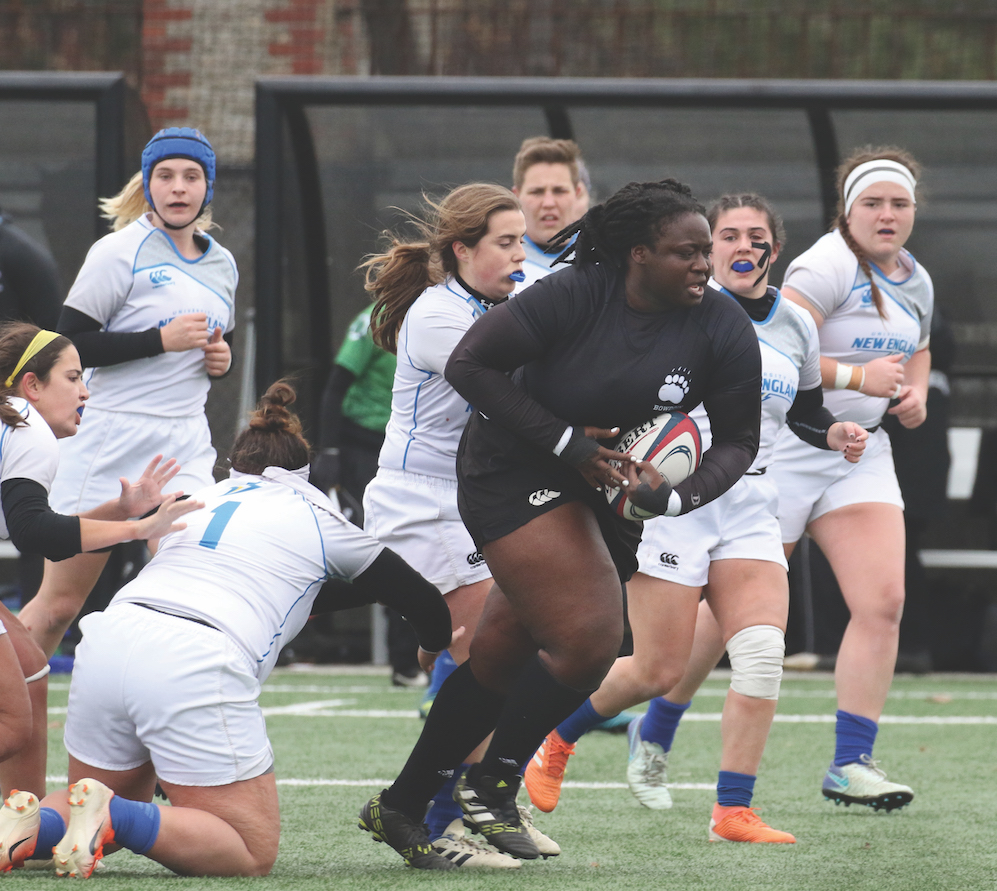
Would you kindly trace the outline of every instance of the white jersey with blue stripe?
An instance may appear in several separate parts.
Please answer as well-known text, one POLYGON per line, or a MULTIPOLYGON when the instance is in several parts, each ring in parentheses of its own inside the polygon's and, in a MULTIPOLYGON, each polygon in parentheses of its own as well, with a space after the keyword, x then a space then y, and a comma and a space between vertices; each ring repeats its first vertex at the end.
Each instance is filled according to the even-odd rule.
MULTIPOLYGON (((874 359, 901 354, 905 363, 916 352, 928 347, 934 294, 931 278, 908 251, 902 250, 899 257, 900 268, 889 278, 870 262, 877 287, 882 295, 886 319, 881 318, 872 300, 870 282, 839 231, 835 230, 824 236, 789 265, 783 285, 792 288, 808 300, 825 320, 818 332, 822 355, 853 365, 862 365, 874 359)), ((824 390, 825 405, 840 420, 851 420, 867 428, 879 425, 890 399, 868 396, 853 390, 824 390)))
MULTIPOLYGON (((770 286, 769 292, 775 299, 766 318, 752 323, 759 342, 762 364, 762 391, 760 439, 758 452, 748 472, 766 468, 771 462, 777 438, 786 423, 786 416, 799 390, 815 389, 821 385, 819 341, 815 322, 807 311, 783 298, 778 290, 770 286)), ((703 447, 707 448, 711 440, 708 417, 703 406, 699 406, 690 415, 698 424, 704 440, 703 447)), ((735 299, 716 280, 711 278, 709 285, 735 299)))
MULTIPOLYGON (((0 422, 0 483, 14 479, 26 479, 35 481, 42 485, 46 492, 50 492, 59 465, 59 451, 58 440, 38 411, 23 398, 12 398, 7 401, 26 420, 26 426, 13 427, 0 422)), ((0 538, 7 540, 9 535, 5 519, 0 511, 0 538)))
POLYGON ((188 528, 164 537, 155 556, 130 583, 120 590, 112 602, 135 602, 208 623, 233 638, 257 667, 256 676, 262 681, 271 672, 281 647, 295 637, 307 620, 315 597, 325 579, 337 578, 351 581, 368 568, 385 547, 336 512, 326 497, 307 483, 307 467, 304 475, 269 467, 264 474, 276 473, 277 479, 233 472, 229 479, 192 494, 206 506, 183 517, 188 528), (292 485, 282 481, 290 476, 292 485))
MULTIPOLYGON (((64 304, 100 322, 105 332, 138 332, 163 327, 180 314, 206 313, 208 329, 220 328, 227 334, 235 325, 234 300, 238 277, 233 255, 206 234, 208 249, 194 261, 181 256, 167 232, 157 228, 144 215, 126 227, 100 239, 91 248, 64 304)), ((211 381, 205 370, 203 350, 195 349, 182 352, 170 352, 91 370, 85 382, 91 391, 90 404, 95 408, 175 417, 194 416, 202 413, 211 381)))
POLYGON ((471 325, 487 308, 451 277, 442 283, 426 289, 408 310, 399 331, 397 343, 397 361, 392 394, 391 413, 379 459, 380 467, 456 481, 456 451, 472 408, 447 382, 443 373, 452 351, 471 325))

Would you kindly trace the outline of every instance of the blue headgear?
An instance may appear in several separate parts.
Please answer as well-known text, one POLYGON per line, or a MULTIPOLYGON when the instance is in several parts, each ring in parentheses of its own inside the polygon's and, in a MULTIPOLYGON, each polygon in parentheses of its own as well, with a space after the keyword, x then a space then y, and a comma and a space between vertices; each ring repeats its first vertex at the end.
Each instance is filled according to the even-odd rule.
POLYGON ((147 144, 142 152, 141 165, 145 198, 153 206, 149 185, 152 170, 159 161, 174 158, 186 158, 198 163, 204 168, 207 184, 207 189, 201 211, 212 201, 216 170, 216 157, 213 149, 207 138, 196 129, 185 127, 171 127, 159 131, 147 144))

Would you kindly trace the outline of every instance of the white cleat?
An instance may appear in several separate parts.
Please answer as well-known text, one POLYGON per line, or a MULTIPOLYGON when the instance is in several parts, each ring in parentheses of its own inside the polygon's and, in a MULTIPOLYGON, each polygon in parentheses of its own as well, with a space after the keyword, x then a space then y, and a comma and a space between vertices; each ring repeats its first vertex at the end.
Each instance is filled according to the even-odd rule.
POLYGON ((13 790, 0 811, 0 872, 6 872, 14 868, 21 868, 27 858, 34 854, 40 825, 40 809, 37 797, 29 792, 13 790))
POLYGON ((489 845, 483 844, 466 835, 462 818, 456 818, 447 828, 443 835, 431 843, 434 851, 459 867, 466 868, 519 868, 521 864, 519 860, 501 852, 489 845))
POLYGON ((838 766, 831 764, 822 783, 822 792, 825 798, 838 804, 843 803, 847 806, 853 803, 871 807, 877 810, 884 809, 888 811, 903 807, 912 801, 914 794, 910 787, 888 781, 885 772, 878 767, 878 762, 864 754, 860 761, 838 766))
POLYGON ((667 785, 667 768, 668 752, 665 752, 660 744, 642 740, 639 732, 644 715, 639 715, 629 724, 627 732, 630 747, 627 771, 627 779, 632 793, 642 805, 650 809, 669 809, 674 805, 667 785))
POLYGON ((114 796, 113 790, 93 779, 85 778, 73 784, 69 790, 70 817, 66 833, 53 850, 56 875, 85 879, 91 876, 103 854, 103 846, 115 840, 109 809, 109 802, 114 796))
POLYGON ((523 825, 540 852, 541 856, 545 859, 556 856, 561 855, 561 848, 554 840, 547 836, 536 827, 533 822, 531 809, 517 804, 518 811, 523 825))

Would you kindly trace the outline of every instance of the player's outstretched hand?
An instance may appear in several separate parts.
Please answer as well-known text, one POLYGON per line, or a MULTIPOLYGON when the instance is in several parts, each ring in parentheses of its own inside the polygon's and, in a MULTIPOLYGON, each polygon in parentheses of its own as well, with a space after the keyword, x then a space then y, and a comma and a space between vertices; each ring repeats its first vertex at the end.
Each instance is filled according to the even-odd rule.
POLYGON ((224 375, 229 369, 231 365, 231 350, 228 343, 223 340, 223 333, 221 327, 216 327, 213 332, 207 344, 202 348, 205 354, 205 365, 208 375, 214 377, 224 375))
POLYGON ((866 447, 866 442, 868 438, 868 432, 859 425, 853 422, 837 422, 828 429, 827 438, 828 446, 832 449, 842 452, 845 459, 851 463, 858 463, 866 447))
POLYGON ((198 348, 202 349, 209 343, 209 335, 207 325, 207 315, 203 313, 192 313, 177 316, 160 329, 164 352, 180 352, 198 348))
POLYGON ((889 414, 897 416, 900 422, 905 428, 912 429, 918 427, 926 420, 927 414, 925 394, 919 388, 909 385, 901 388, 897 396, 899 403, 888 410, 889 414))
POLYGON ((866 395, 884 398, 896 398, 904 379, 903 354, 896 354, 872 360, 864 365, 864 380, 861 387, 861 392, 866 395))
POLYGON ((158 506, 163 501, 162 490, 167 483, 174 478, 181 468, 176 459, 171 458, 164 462, 162 454, 155 456, 146 468, 141 477, 133 484, 125 478, 119 478, 121 485, 121 494, 118 499, 123 518, 141 517, 158 506))
MULTIPOLYGON (((417 656, 420 667, 427 674, 432 671, 439 653, 430 653, 419 646, 417 656)), ((466 627, 462 625, 452 632, 451 646, 466 633, 466 627)))
POLYGON ((636 506, 657 515, 665 514, 669 506, 672 487, 661 473, 648 461, 627 463, 624 468, 627 474, 628 489, 627 498, 636 506))
POLYGON ((183 493, 175 492, 166 496, 159 508, 155 513, 143 519, 136 521, 137 528, 135 538, 139 540, 157 539, 169 533, 180 531, 186 528, 186 522, 178 522, 179 518, 186 514, 204 507, 204 502, 191 499, 178 500, 183 493))

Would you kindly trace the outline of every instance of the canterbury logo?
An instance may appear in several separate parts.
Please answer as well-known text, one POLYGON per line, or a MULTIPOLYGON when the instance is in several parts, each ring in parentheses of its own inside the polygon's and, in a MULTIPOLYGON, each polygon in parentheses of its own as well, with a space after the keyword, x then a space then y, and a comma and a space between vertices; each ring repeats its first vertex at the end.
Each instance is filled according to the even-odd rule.
POLYGON ((659 557, 660 563, 667 566, 676 567, 678 566, 678 556, 673 554, 662 552, 659 557))
POLYGON ((535 506, 541 506, 561 496, 560 492, 548 489, 542 489, 532 493, 529 497, 529 503, 535 506))
POLYGON ((172 283, 173 281, 166 270, 159 269, 150 273, 150 282, 155 286, 159 286, 172 283))
POLYGON ((474 553, 467 555, 467 561, 470 567, 476 566, 485 561, 485 556, 479 551, 474 552, 474 553))

